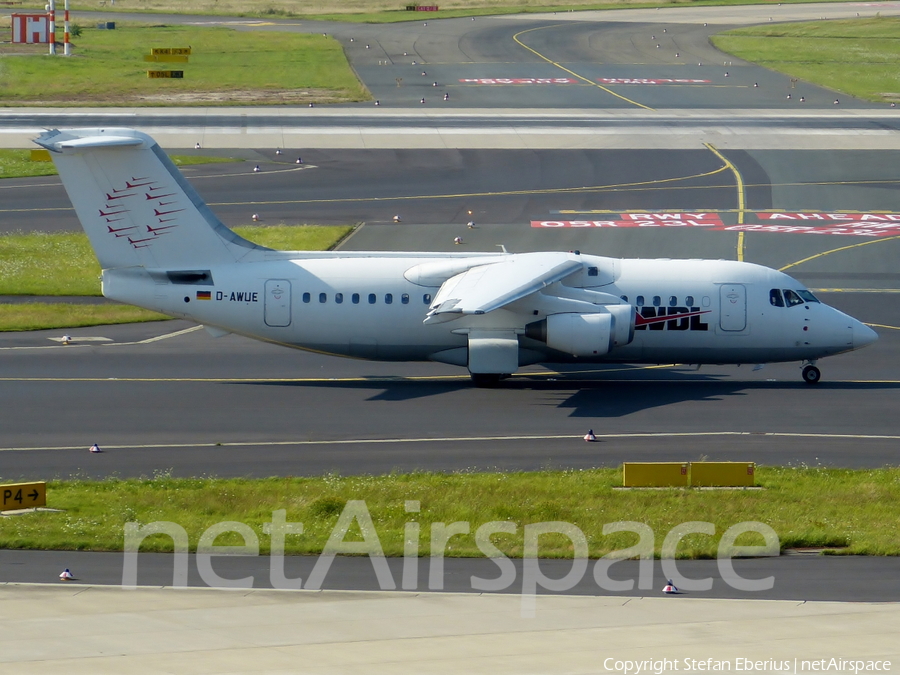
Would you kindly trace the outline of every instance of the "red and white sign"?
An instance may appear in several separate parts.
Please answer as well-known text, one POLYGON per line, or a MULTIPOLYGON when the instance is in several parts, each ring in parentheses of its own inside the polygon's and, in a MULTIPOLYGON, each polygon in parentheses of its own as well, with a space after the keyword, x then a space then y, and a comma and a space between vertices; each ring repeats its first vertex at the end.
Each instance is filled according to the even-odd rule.
POLYGON ((50 40, 49 35, 49 14, 23 14, 15 13, 11 15, 12 25, 12 42, 20 44, 48 44, 50 40))
POLYGON ((485 84, 489 85, 496 84, 575 84, 577 80, 570 78, 466 78, 458 80, 462 83, 467 84, 485 84))
POLYGON ((900 221, 894 224, 853 222, 842 224, 836 224, 824 226, 775 224, 744 224, 718 228, 730 231, 740 231, 770 233, 808 234, 843 235, 875 237, 880 237, 900 235, 900 221))
POLYGON ((764 212, 755 214, 759 220, 767 222, 762 225, 736 225, 726 229, 733 230, 756 231, 763 232, 823 234, 877 237, 882 236, 894 236, 900 234, 900 214, 894 213, 831 213, 809 212, 764 212))
POLYGON ((535 228, 626 228, 649 227, 686 227, 723 228, 723 223, 717 213, 683 212, 681 213, 647 213, 641 214, 633 213, 619 214, 619 219, 565 221, 561 220, 547 221, 532 221, 531 226, 535 228))
POLYGON ((757 218, 764 221, 829 221, 877 223, 900 223, 900 214, 892 213, 834 213, 796 212, 765 212, 756 214, 757 218))
POLYGON ((757 218, 766 222, 759 224, 724 225, 718 213, 696 212, 674 213, 626 213, 601 220, 559 220, 531 221, 532 228, 660 228, 704 228, 714 231, 737 231, 771 233, 843 235, 875 237, 900 235, 900 214, 864 213, 846 214, 804 213, 756 213, 757 218))
POLYGON ((711 80, 701 79, 663 78, 598 78, 597 81, 603 84, 616 85, 618 84, 625 85, 637 84, 642 85, 674 84, 700 84, 709 83, 711 80))

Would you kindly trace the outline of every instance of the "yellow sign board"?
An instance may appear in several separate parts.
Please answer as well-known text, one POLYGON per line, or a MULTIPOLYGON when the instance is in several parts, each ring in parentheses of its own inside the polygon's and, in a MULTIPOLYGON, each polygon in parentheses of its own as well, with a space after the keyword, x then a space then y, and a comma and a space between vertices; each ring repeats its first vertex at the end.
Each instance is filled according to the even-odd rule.
POLYGON ((146 55, 142 58, 147 62, 173 62, 186 63, 189 61, 189 57, 185 55, 167 54, 161 54, 157 55, 146 55))
POLYGON ((755 463, 751 462, 692 462, 690 466, 691 480, 691 485, 699 487, 753 487, 755 483, 755 463))
POLYGON ((52 160, 49 151, 45 149, 32 149, 30 152, 30 160, 37 162, 51 162, 52 160))
POLYGON ((190 55, 192 52, 190 46, 185 48, 151 48, 151 55, 190 55))
POLYGON ((654 463, 626 462, 624 466, 624 487, 687 487, 689 483, 688 478, 688 462, 658 462, 654 463))
POLYGON ((183 75, 184 71, 178 70, 179 71, 171 70, 151 70, 147 72, 148 78, 162 78, 179 79, 183 79, 183 75))
POLYGON ((46 505, 46 482, 37 482, 35 483, 24 483, 0 485, 0 497, 2 497, 2 501, 0 501, 0 510, 14 510, 44 506, 46 505))

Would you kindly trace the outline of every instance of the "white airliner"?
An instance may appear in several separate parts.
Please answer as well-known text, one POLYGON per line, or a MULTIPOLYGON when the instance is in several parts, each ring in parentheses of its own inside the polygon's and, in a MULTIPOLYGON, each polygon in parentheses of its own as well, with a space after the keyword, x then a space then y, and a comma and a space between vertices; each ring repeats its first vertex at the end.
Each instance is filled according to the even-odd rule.
POLYGON ((735 364, 800 361, 804 380, 812 385, 821 379, 816 359, 864 347, 877 339, 875 332, 855 319, 820 302, 804 285, 783 273, 762 266, 735 261, 619 259, 570 252, 498 253, 285 252, 252 244, 223 226, 151 137, 129 128, 50 130, 34 141, 51 151, 63 183, 101 264, 104 296, 205 325, 213 335, 238 334, 278 344, 335 355, 390 361, 434 361, 468 368, 475 384, 490 384, 530 363, 637 363, 735 364))

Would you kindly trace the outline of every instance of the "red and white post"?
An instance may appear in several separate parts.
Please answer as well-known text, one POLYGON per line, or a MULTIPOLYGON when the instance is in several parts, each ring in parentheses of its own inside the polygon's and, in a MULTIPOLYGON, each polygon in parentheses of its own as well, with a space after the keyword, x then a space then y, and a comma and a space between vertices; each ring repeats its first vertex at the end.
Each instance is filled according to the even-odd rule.
POLYGON ((64 56, 71 56, 70 31, 69 0, 65 0, 64 19, 64 56))
POLYGON ((49 45, 49 55, 56 55, 56 35, 55 12, 55 0, 49 0, 49 45))

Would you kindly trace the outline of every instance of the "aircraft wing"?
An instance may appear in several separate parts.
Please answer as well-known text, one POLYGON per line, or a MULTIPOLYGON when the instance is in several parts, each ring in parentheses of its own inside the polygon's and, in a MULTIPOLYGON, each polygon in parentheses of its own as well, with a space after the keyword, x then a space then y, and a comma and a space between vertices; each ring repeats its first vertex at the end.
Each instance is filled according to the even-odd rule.
POLYGON ((475 267, 450 278, 442 285, 430 307, 426 322, 449 321, 461 314, 482 314, 495 310, 538 291, 582 269, 583 265, 579 257, 568 253, 529 253, 512 255, 500 261, 475 267))

